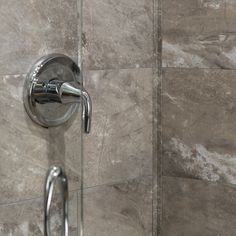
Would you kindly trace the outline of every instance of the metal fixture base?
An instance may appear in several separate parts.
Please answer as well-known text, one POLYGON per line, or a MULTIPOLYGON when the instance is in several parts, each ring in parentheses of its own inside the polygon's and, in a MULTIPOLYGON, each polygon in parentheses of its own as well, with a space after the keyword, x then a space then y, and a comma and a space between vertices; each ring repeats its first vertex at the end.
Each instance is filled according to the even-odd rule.
POLYGON ((58 126, 66 122, 74 114, 78 107, 80 103, 70 103, 66 104, 56 103, 55 102, 42 104, 35 102, 33 91, 35 85, 39 83, 49 82, 54 79, 57 79, 64 82, 75 82, 81 85, 80 74, 80 69, 73 60, 66 56, 62 54, 52 54, 42 58, 36 62, 27 75, 26 80, 24 86, 24 105, 27 112, 31 119, 35 122, 44 127, 58 126))

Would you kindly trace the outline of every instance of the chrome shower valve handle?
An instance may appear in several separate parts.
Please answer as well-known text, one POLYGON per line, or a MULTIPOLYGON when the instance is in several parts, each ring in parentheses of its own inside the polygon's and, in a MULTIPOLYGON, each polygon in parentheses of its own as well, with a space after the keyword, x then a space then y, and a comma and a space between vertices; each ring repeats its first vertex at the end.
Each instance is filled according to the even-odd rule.
POLYGON ((83 104, 83 110, 84 132, 89 134, 91 126, 92 104, 89 94, 82 86, 80 79, 80 68, 68 57, 61 54, 52 54, 48 56, 41 58, 33 67, 27 76, 24 89, 24 104, 27 112, 31 118, 33 120, 42 126, 46 127, 57 126, 62 124, 68 120, 74 113, 81 102, 83 104))

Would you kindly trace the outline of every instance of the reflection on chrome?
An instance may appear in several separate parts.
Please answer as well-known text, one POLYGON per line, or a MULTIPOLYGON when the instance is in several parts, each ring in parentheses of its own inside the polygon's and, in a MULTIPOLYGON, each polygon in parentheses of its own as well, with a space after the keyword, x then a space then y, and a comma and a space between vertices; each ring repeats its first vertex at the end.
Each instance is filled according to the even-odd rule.
POLYGON ((45 236, 51 236, 50 229, 50 211, 52 203, 53 193, 54 187, 57 181, 60 181, 61 191, 62 202, 63 206, 62 225, 62 236, 68 236, 68 183, 66 175, 62 167, 56 166, 51 166, 47 174, 45 186, 44 207, 44 232, 45 236))

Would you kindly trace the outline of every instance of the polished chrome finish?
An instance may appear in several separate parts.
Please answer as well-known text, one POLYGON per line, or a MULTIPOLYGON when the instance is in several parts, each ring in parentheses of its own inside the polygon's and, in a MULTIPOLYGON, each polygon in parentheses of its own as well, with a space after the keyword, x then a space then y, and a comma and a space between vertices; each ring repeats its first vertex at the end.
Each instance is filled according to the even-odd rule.
POLYGON ((62 218, 63 216, 62 223, 62 236, 68 236, 68 183, 66 175, 62 168, 57 166, 52 166, 49 170, 47 174, 45 186, 45 190, 44 209, 44 235, 47 236, 51 236, 50 229, 50 211, 52 202, 53 192, 56 181, 60 181, 61 190, 61 194, 63 203, 63 213, 62 218))
POLYGON ((92 109, 91 99, 87 91, 82 88, 80 77, 80 71, 77 65, 67 56, 60 54, 52 54, 39 60, 33 67, 27 76, 24 88, 24 102, 26 110, 30 117, 36 122, 44 127, 57 126, 65 122, 73 115, 77 108, 79 103, 82 102, 83 108, 84 132, 90 133, 92 109))

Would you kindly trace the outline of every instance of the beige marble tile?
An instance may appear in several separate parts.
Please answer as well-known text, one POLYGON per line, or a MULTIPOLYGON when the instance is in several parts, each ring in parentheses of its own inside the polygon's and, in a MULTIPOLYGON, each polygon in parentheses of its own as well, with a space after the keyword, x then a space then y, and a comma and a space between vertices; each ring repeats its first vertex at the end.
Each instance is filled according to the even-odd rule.
POLYGON ((48 139, 48 130, 40 127, 32 122, 24 110, 22 98, 23 94, 22 91, 24 79, 24 76, 7 76, 1 77, 2 85, 0 89, 0 128, 1 132, 0 147, 0 177, 0 202, 3 203, 30 198, 32 196, 43 195, 43 190, 42 186, 44 181, 44 177, 46 173, 46 168, 48 164, 48 155, 47 151, 48 139))
POLYGON ((236 211, 236 190, 234 187, 226 185, 214 183, 209 183, 197 180, 168 177, 164 177, 163 186, 163 216, 162 235, 167 236, 197 236, 201 235, 208 236, 231 236, 235 235, 236 229, 235 225, 236 221, 235 213, 236 211))
POLYGON ((81 185, 81 180, 82 182, 81 175, 83 166, 82 163, 82 137, 83 133, 81 131, 81 125, 82 120, 81 113, 81 105, 76 114, 75 113, 68 122, 60 126, 56 127, 50 127, 49 130, 48 154, 47 160, 50 166, 56 164, 64 166, 67 176, 69 180, 69 186, 70 190, 80 189, 81 185))
POLYGON ((77 0, 72 0, 68 1, 62 0, 52 1, 54 0, 43 0, 39 1, 35 0, 27 1, 29 0, 10 0, 6 1, 2 0, 0 2, 0 33, 0 74, 12 74, 25 73, 39 57, 53 52, 64 53, 77 59, 78 44, 77 35, 77 0))
POLYGON ((85 182, 86 186, 115 182, 140 176, 152 174, 152 69, 128 69, 125 70, 87 71, 85 81, 85 86, 90 93, 93 103, 93 113, 92 132, 88 135, 84 135, 84 166, 85 182))
MULTIPOLYGON (((0 232, 1 236, 44 236, 43 211, 43 201, 39 199, 27 201, 12 204, 8 205, 0 206, 0 232)), ((58 200, 54 201, 51 211, 51 235, 56 236, 61 235, 61 213, 59 209, 61 208, 61 202, 59 198, 58 200)), ((77 236, 77 200, 77 193, 71 193, 69 204, 69 234, 72 236, 77 236)))
POLYGON ((142 178, 128 181, 123 183, 96 187, 85 190, 84 197, 84 236, 109 236, 111 235, 116 236, 121 236, 125 235, 132 236, 151 236, 152 234, 152 182, 151 177, 147 178, 142 178))
POLYGON ((90 69, 133 68, 138 67, 152 67, 153 63, 153 5, 152 1, 146 0, 123 0, 119 1, 111 0, 84 0, 84 32, 83 36, 84 44, 84 48, 85 68, 90 69))
POLYGON ((231 0, 205 0, 201 1, 195 0, 183 0, 177 1, 167 0, 163 2, 162 12, 163 14, 162 20, 163 44, 163 65, 167 67, 188 67, 211 68, 236 68, 235 49, 234 45, 235 39, 235 32, 234 34, 236 20, 235 13, 235 2, 231 0))
POLYGON ((77 113, 77 117, 65 126, 53 131, 41 127, 30 120, 24 109, 22 97, 22 92, 24 80, 24 76, 20 75, 14 76, 4 76, 0 78, 2 85, 0 88, 0 129, 1 133, 0 144, 0 203, 6 203, 13 202, 43 195, 45 176, 50 165, 54 163, 59 163, 65 166, 69 180, 70 189, 78 189, 80 185, 80 163, 81 159, 80 120, 80 112, 77 113))
POLYGON ((234 71, 224 70, 175 69, 165 69, 163 77, 163 91, 162 98, 163 102, 162 111, 163 139, 163 167, 165 175, 181 176, 202 179, 212 181, 220 181, 235 184, 236 180, 236 154, 235 150, 236 136, 236 112, 235 102, 236 98, 236 77, 234 71))

